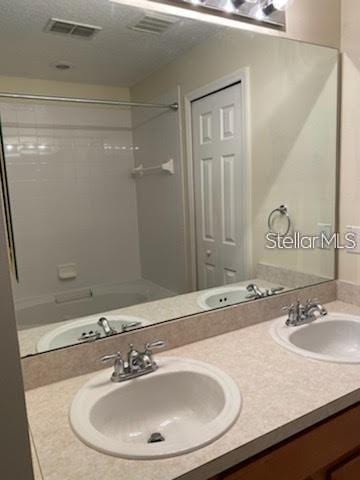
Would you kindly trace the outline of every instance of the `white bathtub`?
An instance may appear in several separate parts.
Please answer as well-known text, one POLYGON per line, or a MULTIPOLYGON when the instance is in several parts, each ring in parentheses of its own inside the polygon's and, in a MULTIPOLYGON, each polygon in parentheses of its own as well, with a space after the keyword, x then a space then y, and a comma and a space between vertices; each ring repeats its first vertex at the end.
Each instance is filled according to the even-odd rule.
POLYGON ((46 295, 39 297, 34 297, 15 301, 15 305, 17 324, 19 329, 25 329, 63 321, 125 307, 145 302, 167 297, 174 294, 150 282, 141 280, 135 283, 131 287, 128 285, 119 285, 103 286, 91 288, 92 296, 85 297, 75 300, 56 302, 56 295, 46 295))

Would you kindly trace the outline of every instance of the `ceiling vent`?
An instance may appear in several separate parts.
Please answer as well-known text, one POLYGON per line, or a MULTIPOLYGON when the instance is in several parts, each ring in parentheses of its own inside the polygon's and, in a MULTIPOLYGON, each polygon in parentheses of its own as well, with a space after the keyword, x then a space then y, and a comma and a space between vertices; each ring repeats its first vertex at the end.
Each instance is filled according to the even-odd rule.
POLYGON ((72 22, 65 20, 55 18, 51 18, 46 26, 45 31, 52 33, 66 35, 75 37, 80 38, 90 39, 94 37, 98 32, 102 30, 101 27, 79 23, 72 22))
POLYGON ((129 26, 130 29, 137 31, 154 34, 162 34, 174 25, 180 19, 173 17, 151 13, 149 13, 142 17, 138 22, 134 24, 129 26))

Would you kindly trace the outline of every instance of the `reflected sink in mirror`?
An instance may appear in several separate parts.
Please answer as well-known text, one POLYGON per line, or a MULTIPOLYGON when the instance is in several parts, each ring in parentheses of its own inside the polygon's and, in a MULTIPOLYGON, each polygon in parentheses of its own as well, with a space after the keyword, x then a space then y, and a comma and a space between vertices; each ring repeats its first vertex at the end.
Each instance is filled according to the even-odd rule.
POLYGON ((103 328, 97 323, 102 317, 107 319, 110 327, 115 331, 111 334, 121 333, 136 328, 148 325, 149 322, 139 317, 125 315, 103 314, 105 315, 98 314, 74 320, 51 331, 44 335, 37 343, 37 350, 39 353, 59 348, 70 345, 92 341, 106 336, 103 328))
POLYGON ((110 380, 111 370, 104 371, 85 384, 74 398, 70 413, 70 421, 74 431, 84 443, 93 448, 109 455, 135 459, 152 459, 169 457, 186 453, 202 447, 214 441, 226 432, 237 419, 241 408, 241 397, 237 384, 225 373, 209 364, 188 359, 172 357, 160 357, 157 361, 159 369, 140 378, 116 384, 110 380))
POLYGON ((209 310, 236 304, 240 303, 244 301, 249 300, 249 293, 246 288, 246 286, 227 286, 209 290, 199 295, 198 300, 198 304, 201 308, 205 310, 209 310))
POLYGON ((338 363, 360 363, 360 317, 352 315, 334 313, 316 320, 310 323, 295 327, 285 325, 285 318, 278 319, 272 324, 271 333, 275 341, 292 352, 308 357, 319 360, 338 363))
POLYGON ((208 290, 199 295, 197 302, 200 307, 205 310, 210 310, 219 308, 238 304, 247 301, 256 299, 269 297, 287 290, 285 287, 276 286, 269 288, 264 288, 251 283, 247 286, 241 285, 220 287, 218 288, 208 290), (255 294, 254 287, 259 294, 258 296, 255 294))

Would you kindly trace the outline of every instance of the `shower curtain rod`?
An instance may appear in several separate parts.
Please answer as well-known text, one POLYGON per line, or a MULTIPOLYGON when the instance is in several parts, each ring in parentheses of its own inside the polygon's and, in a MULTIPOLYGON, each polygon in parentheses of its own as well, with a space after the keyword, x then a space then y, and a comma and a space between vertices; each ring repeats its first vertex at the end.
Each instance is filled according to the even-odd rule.
POLYGON ((0 92, 0 98, 20 99, 25 100, 29 100, 50 101, 54 102, 56 101, 69 103, 84 104, 100 105, 109 106, 121 106, 134 107, 171 109, 177 111, 179 107, 178 103, 168 104, 146 103, 116 100, 91 99, 83 98, 66 97, 54 96, 47 96, 27 94, 10 93, 0 92))

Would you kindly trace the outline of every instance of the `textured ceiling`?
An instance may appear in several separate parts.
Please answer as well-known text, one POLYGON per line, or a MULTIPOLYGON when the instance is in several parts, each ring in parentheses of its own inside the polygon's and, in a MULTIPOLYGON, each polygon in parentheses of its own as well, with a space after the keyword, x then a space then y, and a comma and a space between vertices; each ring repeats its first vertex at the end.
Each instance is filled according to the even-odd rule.
POLYGON ((186 19, 181 19, 165 33, 157 35, 133 31, 127 27, 144 17, 144 11, 131 7, 112 3, 107 0, 0 0, 0 35, 1 53, 0 75, 5 75, 54 80, 122 86, 132 86, 156 70, 217 31, 215 26, 186 19), (102 30, 91 40, 73 38, 56 34, 44 33, 45 26, 51 17, 100 26, 102 30), (54 64, 65 61, 73 65, 73 69, 66 71, 59 71, 54 68, 54 64))

